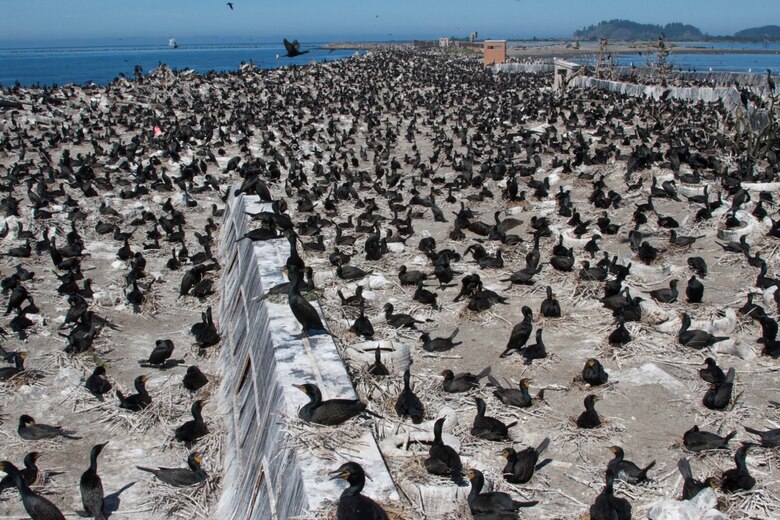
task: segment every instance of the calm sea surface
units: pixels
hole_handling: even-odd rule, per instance
[[[667,60],[680,70],[705,72],[711,70],[717,72],[751,72],[757,74],[765,74],[766,69],[770,69],[775,76],[780,74],[780,51],[776,54],[758,54],[747,52],[736,54],[673,54]],[[616,65],[641,67],[647,63],[647,56],[635,54],[615,56]],[[574,60],[589,63],[595,63],[596,58],[591,56]]]
[[[310,49],[309,53],[293,58],[284,58],[284,46],[280,43],[266,44],[217,44],[181,45],[175,50],[166,45],[152,46],[148,45],[126,46],[121,45],[65,47],[0,49],[0,83],[5,86],[11,86],[17,81],[24,86],[36,84],[44,85],[93,82],[103,84],[110,82],[121,74],[132,76],[135,65],[139,65],[147,72],[163,63],[174,69],[193,69],[199,72],[236,70],[242,62],[252,61],[259,67],[266,69],[341,59],[354,55],[355,51],[320,49],[320,42],[301,42],[301,50]]]

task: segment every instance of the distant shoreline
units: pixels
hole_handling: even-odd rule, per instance
[[[560,40],[561,44],[554,44],[534,46],[508,46],[507,55],[511,57],[521,58],[525,57],[533,58],[572,57],[590,56],[598,54],[598,47],[592,46],[582,46],[578,48],[571,46],[571,40]],[[696,46],[681,46],[673,46],[671,53],[676,54],[726,55],[735,54],[780,54],[780,50],[772,49],[725,49],[707,48]],[[325,49],[352,50],[373,50],[399,46],[408,47],[412,46],[412,42],[330,42],[321,47]],[[636,42],[610,45],[607,52],[616,55],[636,54],[640,52],[653,52],[651,46],[656,42]],[[508,42],[517,41],[533,41],[531,40],[507,40]]]
[[[324,49],[341,50],[370,50],[398,46],[412,46],[411,42],[405,41],[400,42],[330,42],[320,46]]]
[[[511,57],[547,58],[558,57],[576,57],[597,55],[600,50],[596,47],[584,47],[576,48],[564,45],[549,45],[534,47],[507,47],[507,55]],[[779,50],[759,49],[718,49],[688,46],[674,46],[670,54],[691,54],[714,55],[747,54],[780,54]],[[606,52],[615,55],[630,55],[642,52],[649,53],[654,52],[650,44],[646,43],[637,43],[635,44],[622,44],[609,46]]]

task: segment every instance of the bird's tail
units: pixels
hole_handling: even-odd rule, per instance
[[[657,461],[653,461],[646,466],[646,467],[641,470],[637,478],[638,481],[644,481],[648,479],[647,475],[648,471],[654,467]]]
[[[451,478],[454,483],[459,486],[466,486],[468,485],[464,479],[462,472],[460,468],[451,468]]]
[[[731,339],[728,337],[719,337],[715,336],[717,337],[713,337],[712,342],[713,344],[718,342],[725,341]]]
[[[512,352],[517,350],[519,350],[511,347],[507,347],[504,352],[503,351],[500,355],[501,358],[505,358],[512,354]]]
[[[384,419],[384,417],[366,408],[362,412],[372,416],[377,418]]]
[[[539,502],[535,500],[533,501],[514,501],[513,499],[512,504],[515,509],[520,508],[528,507],[532,507],[538,504]]]
[[[488,376],[489,375],[491,371],[491,367],[489,366],[484,369],[477,375],[477,379],[482,379]]]
[[[451,340],[453,340],[459,332],[459,328],[456,328],[449,337],[448,339]]]
[[[745,431],[752,434],[756,435],[761,436],[763,432],[761,432],[755,429],[745,426],[744,427]],[[727,441],[737,433],[733,432],[726,437]]]
[[[549,438],[545,438],[539,445],[536,449],[536,451],[537,455],[541,455],[547,448],[549,446],[550,440]]]
[[[501,389],[502,387],[499,381],[493,376],[489,374],[488,373],[487,377],[490,383],[498,389]]]
[[[678,461],[678,468],[684,480],[692,479],[692,471],[688,459],[683,458]]]
[[[156,471],[150,468],[140,466],[136,466],[136,468],[142,471],[148,472],[154,474],[155,472]]]
[[[724,444],[726,444],[727,445],[730,440],[737,434],[736,430],[728,434],[724,439]],[[752,430],[745,426],[745,430],[751,433],[759,433],[754,430]]]

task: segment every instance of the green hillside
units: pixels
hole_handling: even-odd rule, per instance
[[[651,24],[642,24],[626,20],[617,20],[603,21],[597,25],[592,25],[575,32],[572,38],[584,40],[593,40],[603,38],[614,40],[652,40],[658,38],[663,32],[667,39],[676,41],[687,40],[699,40],[706,37],[698,28],[691,25],[679,23],[670,23],[664,26]]]
[[[742,40],[761,41],[766,37],[770,40],[780,40],[780,26],[776,25],[768,25],[760,27],[750,28],[735,33],[734,38]]]

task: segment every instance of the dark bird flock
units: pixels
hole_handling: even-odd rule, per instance
[[[338,345],[364,348],[366,363],[347,359],[359,399],[326,399],[314,381],[299,381],[298,418],[329,435],[342,429],[427,431],[430,439],[403,447],[418,463],[417,481],[460,493],[462,509],[477,518],[557,518],[628,519],[668,496],[684,500],[713,489],[730,518],[747,518],[759,492],[764,513],[780,516],[774,450],[779,444],[776,375],[780,217],[776,206],[780,145],[776,132],[755,147],[737,133],[737,117],[718,104],[627,97],[595,90],[553,91],[550,75],[492,74],[477,61],[395,48],[328,64],[200,75],[161,68],[102,86],[2,87],[0,108],[1,284],[6,303],[0,372],[3,514],[53,520],[77,510],[94,519],[151,504],[160,519],[169,515],[179,493],[214,493],[202,483],[221,473],[222,455],[214,439],[226,431],[209,400],[220,380],[216,356],[225,330],[217,313],[223,259],[217,255],[220,219],[229,196],[256,195],[273,209],[255,215],[237,247],[272,239],[290,244],[286,282],[254,297],[288,303],[303,336],[331,335]],[[321,478],[347,481],[347,488],[333,499],[337,519],[384,519],[399,507],[413,518],[422,511],[372,496],[372,482],[358,462],[348,461]],[[387,459],[396,484],[407,487],[408,461]],[[400,366],[398,352],[380,348],[382,340],[411,348],[412,366]],[[289,57],[304,53],[297,41],[284,41]],[[310,302],[313,294],[322,302],[324,318]],[[748,109],[764,102],[753,94]]]

